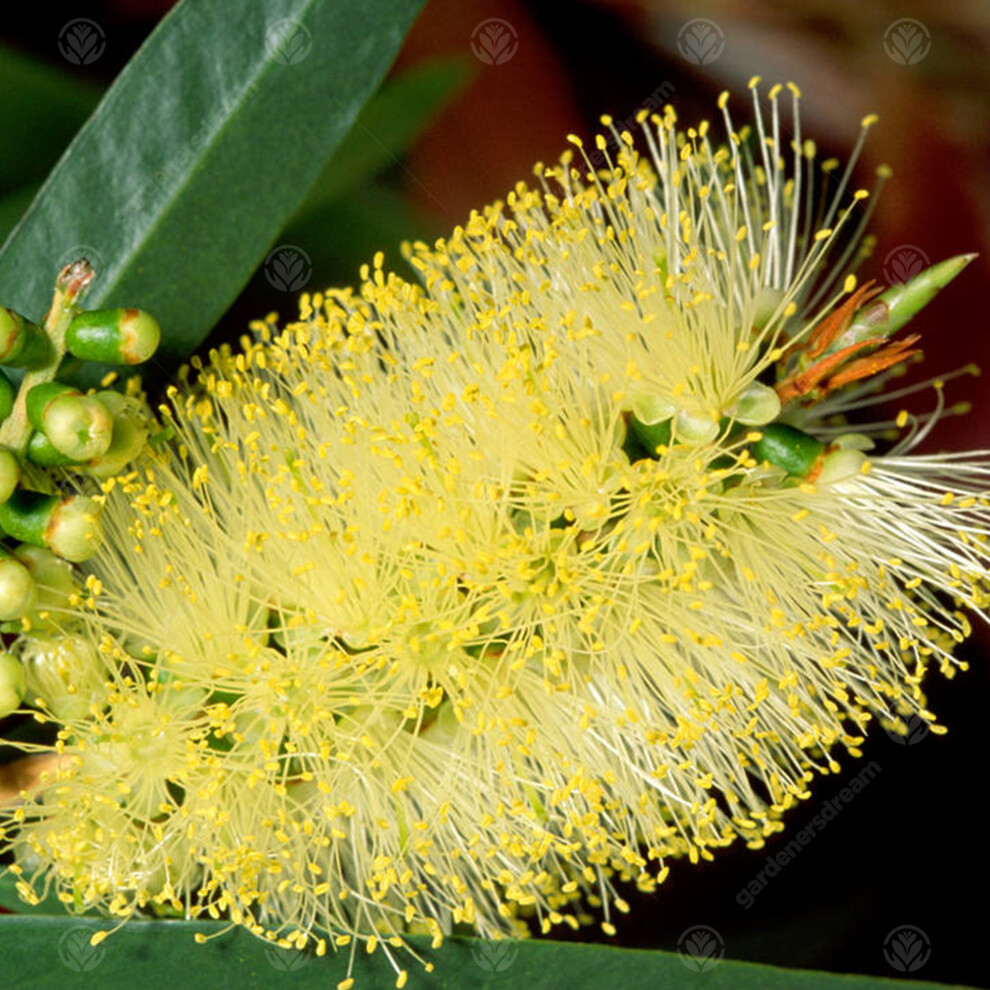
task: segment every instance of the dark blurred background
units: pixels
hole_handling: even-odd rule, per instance
[[[311,269],[305,289],[354,282],[359,264],[380,247],[396,266],[401,239],[437,236],[529,174],[534,161],[556,158],[568,132],[590,135],[603,111],[623,120],[654,100],[674,103],[683,122],[713,116],[719,91],[733,89],[740,120],[749,76],[801,85],[804,132],[827,154],[846,157],[865,113],[879,113],[859,169],[859,185],[870,186],[876,165],[886,161],[895,171],[874,216],[875,252],[860,274],[881,279],[893,257],[933,261],[974,250],[982,255],[912,326],[923,333],[926,375],[990,361],[985,288],[990,272],[990,198],[987,185],[990,145],[990,3],[986,0],[911,3],[882,0],[744,0],[605,2],[586,0],[429,0],[392,76],[444,59],[462,68],[437,105],[442,108],[401,155],[349,196],[297,218],[275,243],[303,251]],[[930,679],[930,705],[950,731],[944,738],[918,731],[904,745],[876,729],[860,762],[848,760],[841,776],[818,781],[813,800],[790,816],[789,828],[761,853],[736,848],[699,867],[677,863],[657,895],[631,897],[633,912],[618,920],[618,945],[675,948],[684,930],[699,924],[715,928],[728,956],[797,968],[903,977],[890,962],[889,934],[907,924],[921,930],[931,957],[909,977],[990,987],[984,944],[989,860],[983,837],[980,788],[988,778],[984,729],[990,639],[982,628],[964,650],[973,668],[953,681]],[[164,0],[77,1],[20,7],[0,24],[0,237],[5,237],[85,115],[170,5]],[[745,910],[735,897],[778,850],[870,760],[882,770]],[[946,421],[926,445],[929,450],[990,446],[990,398],[981,378],[965,377],[949,384],[949,401],[972,401],[971,415]],[[279,288],[261,268],[216,331],[217,340],[239,336],[249,319],[273,310],[290,318],[296,293]],[[82,16],[98,25],[107,42],[100,57],[86,66],[71,65],[59,51],[62,25]],[[23,59],[41,63],[36,112],[12,91],[11,75],[30,71]],[[931,406],[929,394],[918,397],[914,408]],[[56,105],[44,94],[58,86]]]

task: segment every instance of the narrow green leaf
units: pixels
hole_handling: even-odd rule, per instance
[[[132,922],[94,948],[89,942],[92,933],[113,928],[113,921],[82,918],[0,917],[0,940],[4,977],[19,988],[75,990],[79,986],[120,987],[138,985],[144,990],[197,990],[228,986],[328,990],[347,976],[351,949],[332,951],[325,957],[269,946],[240,929],[221,934],[222,924],[167,921]],[[542,939],[496,943],[460,938],[449,938],[439,950],[432,950],[426,937],[408,939],[435,968],[431,974],[401,950],[391,950],[398,964],[408,970],[407,990],[497,990],[522,987],[532,990],[621,987],[625,990],[694,990],[935,990],[938,984],[792,970],[719,959],[706,961],[667,952],[621,949],[601,945],[556,942]],[[383,949],[369,956],[360,951],[353,966],[356,988],[392,988],[397,977]],[[203,947],[193,943],[194,932],[217,936]]]
[[[399,157],[426,128],[439,111],[461,91],[472,76],[471,68],[462,57],[447,57],[413,68],[385,84],[366,106],[345,139],[324,168],[299,211],[297,219],[319,207],[339,199],[363,181],[368,180],[397,161]]]
[[[27,315],[41,316],[47,305],[56,268],[68,253],[85,252],[101,271],[88,301],[92,306],[136,305],[156,315],[163,328],[162,362],[184,358],[205,336],[248,279],[288,217],[295,212],[322,168],[387,70],[423,0],[364,0],[359,9],[345,0],[270,0],[264,4],[245,4],[232,0],[183,0],[163,20],[121,74],[46,182],[31,208],[0,251],[0,300]]]

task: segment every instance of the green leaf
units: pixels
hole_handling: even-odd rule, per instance
[[[0,945],[3,951],[3,974],[13,987],[35,990],[53,988],[140,986],[142,990],[207,990],[227,986],[329,990],[347,976],[350,948],[328,953],[325,958],[266,945],[240,928],[223,934],[222,924],[167,921],[131,922],[95,948],[88,943],[93,932],[111,929],[114,922],[87,918],[0,917]],[[403,950],[391,950],[399,966],[409,970],[407,990],[507,990],[516,987],[538,990],[621,987],[625,990],[688,990],[899,990],[937,988],[937,984],[793,970],[723,960],[701,967],[689,956],[687,965],[678,954],[538,939],[494,944],[466,938],[449,938],[439,950],[431,950],[428,939],[413,936],[408,940],[435,969],[430,975]],[[396,974],[381,947],[370,956],[360,950],[352,968],[357,990],[394,987]],[[204,946],[196,946],[192,937],[194,932],[217,936]]]
[[[437,113],[457,95],[471,78],[472,69],[462,57],[448,57],[415,67],[383,85],[380,91],[370,100],[346,138],[324,168],[299,211],[296,220],[317,208],[339,199],[363,181],[371,178],[397,161],[399,157],[424,130]]]
[[[3,95],[1,123],[4,137],[0,144],[0,187],[5,193],[34,180],[41,180],[57,160],[71,139],[97,105],[101,90],[90,82],[24,56],[4,45],[0,45],[0,91]]]
[[[285,222],[292,215],[386,71],[423,0],[364,0],[359,9],[346,0],[271,0],[263,4],[245,4],[235,0],[182,0],[163,20],[120,75],[46,182],[31,208],[0,252],[0,300],[35,319],[48,307],[54,273],[67,252],[85,250],[101,269],[89,299],[89,306],[136,306],[152,312],[163,326],[162,362],[184,358],[204,337],[239,292]]]

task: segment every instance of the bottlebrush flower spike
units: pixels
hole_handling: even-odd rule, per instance
[[[852,161],[837,182],[802,136],[793,85],[794,141],[784,140],[775,86],[765,119],[754,79],[755,128],[737,133],[722,99],[729,144],[713,146],[707,124],[678,132],[673,109],[641,121],[648,158],[639,156],[630,133],[613,133],[617,163],[595,174],[569,154],[438,242],[408,249],[422,286],[387,273],[378,254],[359,288],[302,298],[301,319],[281,330],[266,320],[240,350],[216,349],[161,410],[177,434],[169,453],[150,453],[139,471],[106,482],[106,547],[86,565],[89,584],[58,611],[65,638],[32,646],[25,702],[64,723],[46,775],[5,814],[4,837],[29,898],[53,881],[68,901],[126,918],[150,903],[227,919],[289,947],[394,949],[407,932],[442,934],[462,923],[489,937],[580,922],[588,900],[609,933],[625,880],[651,891],[677,856],[696,861],[739,838],[758,849],[819,773],[838,772],[842,753],[856,754],[871,720],[898,726],[912,712],[932,721],[920,685],[928,667],[955,672],[954,648],[970,630],[962,609],[987,607],[988,457],[909,453],[943,405],[885,450],[868,455],[889,424],[836,425],[836,417],[871,403],[895,370],[786,402],[801,361],[828,358],[872,304],[849,271],[861,252],[865,192],[849,190]],[[889,333],[875,322],[868,340],[879,366]]]

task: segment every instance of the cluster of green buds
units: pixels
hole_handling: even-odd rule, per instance
[[[812,481],[823,485],[836,482],[862,471],[874,441],[853,431],[837,437],[827,444],[802,428],[804,411],[833,390],[873,376],[916,354],[917,334],[892,342],[891,337],[901,329],[976,257],[968,253],[935,264],[909,281],[881,290],[865,284],[809,332],[789,343],[785,338],[778,347],[780,356],[773,385],[754,380],[719,416],[705,415],[680,407],[662,395],[642,394],[632,397],[627,418],[629,433],[624,446],[629,457],[650,456],[673,443],[696,445],[710,443],[720,436],[732,438],[747,433],[749,452],[755,461],[780,470],[791,482]],[[761,329],[779,301],[779,294],[767,289],[754,321],[754,330]]]
[[[82,303],[96,272],[83,258],[66,266],[58,275],[52,306],[41,325],[0,306],[0,632],[15,633],[39,627],[39,614],[66,602],[75,589],[72,564],[87,560],[100,546],[99,500],[84,493],[83,476],[104,480],[122,471],[143,449],[149,437],[150,418],[139,400],[109,388],[87,392],[59,379],[75,363],[88,361],[120,366],[141,364],[153,355],[161,339],[158,323],[142,310],[120,308],[82,311]],[[0,652],[0,718],[18,705],[25,683],[19,663],[10,653]],[[103,380],[108,385],[116,375],[112,373]]]

